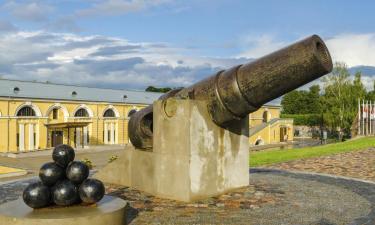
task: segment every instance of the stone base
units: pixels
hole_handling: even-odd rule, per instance
[[[27,206],[21,199],[0,205],[0,224],[8,225],[84,225],[124,225],[126,220],[125,208],[127,204],[124,200],[106,195],[97,205],[87,206],[81,206],[79,205],[67,207],[55,207],[39,209],[33,209]]]
[[[189,202],[195,200],[214,196],[249,184],[248,118],[231,123],[229,127],[220,127],[213,123],[207,110],[207,105],[204,101],[182,100],[171,100],[166,102],[158,101],[154,103],[153,116],[153,127],[154,131],[152,151],[144,151],[135,149],[127,150],[116,160],[98,172],[95,177],[105,182],[133,187],[159,197]]]

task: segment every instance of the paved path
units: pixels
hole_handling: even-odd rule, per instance
[[[30,177],[34,176],[38,174],[40,168],[44,163],[52,161],[52,155],[39,155],[41,156],[29,157],[16,158],[2,157],[0,155],[0,166],[5,166],[17,168],[24,169],[28,171],[28,175],[22,177]],[[125,150],[112,150],[109,148],[108,150],[96,152],[87,151],[76,151],[76,159],[78,160],[87,159],[91,160],[94,166],[94,169],[99,169],[107,164],[110,157],[114,155],[119,155],[120,152]],[[12,180],[20,178],[21,177],[14,177],[12,178],[6,178],[0,179],[0,182]]]
[[[129,201],[127,217],[127,222],[131,224],[224,224],[285,225],[289,224],[310,225],[375,224],[375,184],[352,180],[309,174],[299,174],[283,171],[276,171],[260,169],[256,170],[252,169],[251,173],[250,184],[247,188],[243,188],[227,194],[192,203],[185,203],[157,198],[147,194],[127,187],[107,186],[107,190],[111,195],[118,196]],[[22,181],[0,185],[0,196],[1,202],[9,201],[18,197],[29,181]]]
[[[375,182],[375,148],[370,148],[366,150],[356,151],[339,154],[334,155],[315,158],[297,160],[268,166],[268,168],[283,169],[283,170],[302,171],[313,172],[330,174],[358,178],[373,181]]]

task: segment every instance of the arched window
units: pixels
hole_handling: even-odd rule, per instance
[[[17,112],[17,116],[21,117],[25,117],[25,116],[29,117],[33,117],[37,115],[36,114],[33,108],[29,106],[26,106],[22,108]]]
[[[268,111],[265,111],[263,114],[263,121],[264,123],[268,122]]]
[[[77,117],[89,117],[89,115],[86,109],[82,108],[78,109],[80,110],[77,110],[74,116]]]
[[[114,109],[107,109],[104,114],[104,117],[116,117],[115,114],[116,113],[112,110]]]
[[[130,117],[135,113],[138,111],[135,109],[133,109],[129,111],[128,116],[129,117]]]

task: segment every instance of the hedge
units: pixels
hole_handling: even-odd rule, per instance
[[[294,125],[298,125],[315,126],[319,126],[322,122],[322,115],[320,114],[281,114],[280,118],[290,118],[294,120]]]

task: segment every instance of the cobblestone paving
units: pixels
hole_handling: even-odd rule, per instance
[[[124,199],[129,202],[126,218],[128,224],[239,224],[262,225],[285,225],[289,224],[308,225],[375,224],[375,185],[352,180],[315,175],[303,174],[296,174],[288,172],[259,169],[251,171],[250,185],[227,194],[191,203],[186,203],[158,198],[134,189],[120,186],[107,185],[107,193]],[[0,203],[16,199],[21,195],[23,188],[33,180],[26,180],[0,185]]]
[[[267,167],[268,168],[281,169],[285,170],[300,171],[305,171],[330,174],[363,179],[375,182],[375,148],[370,148],[370,149],[345,153],[329,156],[320,157],[316,158],[304,159],[272,165]]]

